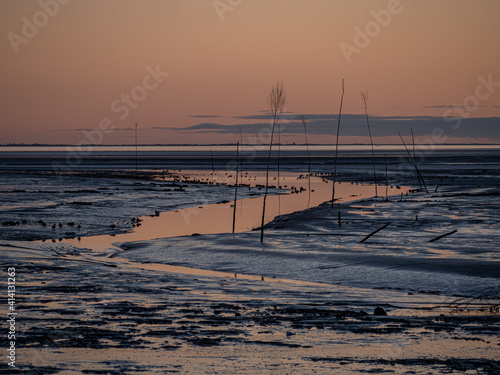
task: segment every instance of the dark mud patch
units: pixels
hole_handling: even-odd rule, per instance
[[[476,370],[481,369],[481,373],[494,375],[500,373],[500,361],[480,359],[474,359],[452,358],[447,359],[427,358],[390,359],[364,359],[349,357],[310,357],[304,359],[316,362],[321,362],[345,364],[366,364],[390,366],[399,365],[413,368],[418,367],[432,368],[443,373],[451,371],[456,371],[465,372],[471,370]]]

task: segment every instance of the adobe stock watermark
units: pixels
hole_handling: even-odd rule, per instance
[[[404,9],[404,8],[400,0],[389,0],[386,8],[378,11],[373,10],[369,12],[373,19],[367,22],[363,28],[357,27],[357,25],[354,29],[355,34],[353,40],[353,45],[346,42],[341,42],[339,46],[348,64],[351,63],[353,54],[360,54],[362,50],[369,46],[373,39],[379,36],[384,28],[386,28],[391,22],[393,16],[401,13]]]
[[[214,0],[213,2],[213,6],[220,20],[224,22],[225,18],[224,14],[228,12],[233,12],[235,9],[237,7],[243,3],[243,0]]]
[[[442,116],[444,123],[451,124],[450,128],[454,131],[458,130],[463,125],[463,119],[470,118],[473,113],[479,109],[481,102],[485,101],[491,97],[495,91],[497,87],[500,87],[500,81],[494,81],[492,73],[485,78],[479,75],[477,78],[478,83],[474,91],[474,93],[464,98],[463,102],[460,104],[454,103],[452,107],[445,110]],[[419,146],[420,150],[428,154],[433,152],[435,148],[435,145],[445,142],[448,138],[447,131],[439,126],[432,131],[430,138],[425,139]]]
[[[7,37],[15,53],[19,54],[21,45],[27,45],[32,39],[36,37],[41,29],[48,25],[50,20],[58,15],[61,9],[61,6],[67,5],[71,0],[39,0],[38,3],[40,10],[36,11],[31,17],[21,17],[21,25],[20,34],[16,33],[12,31],[7,34]]]
[[[110,107],[111,112],[117,114],[119,120],[126,120],[134,109],[138,108],[139,104],[147,99],[149,93],[159,87],[160,85],[170,73],[161,71],[160,64],[157,64],[155,68],[148,66],[146,68],[146,74],[143,78],[140,84],[135,86],[130,90],[111,102]],[[66,147],[67,152],[65,165],[55,162],[52,164],[53,170],[64,170],[68,167],[80,165],[83,157],[89,155],[92,151],[94,146],[103,144],[105,135],[110,133],[116,128],[112,119],[108,117],[104,117],[99,122],[98,128],[94,130],[83,130],[82,132],[84,139],[79,142],[76,147],[70,146]]]
[[[454,103],[453,108],[447,109],[443,114],[443,118],[445,122],[456,122],[450,127],[454,130],[457,130],[461,127],[463,118],[469,118],[473,112],[477,111],[480,106],[480,102],[485,101],[490,98],[495,91],[495,87],[500,87],[500,81],[494,82],[492,74],[489,74],[487,78],[480,76],[477,79],[479,83],[476,87],[473,95],[469,95],[464,99],[462,104],[458,104]]]

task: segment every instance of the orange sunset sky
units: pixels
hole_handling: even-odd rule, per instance
[[[359,91],[369,91],[368,110],[372,120],[372,132],[376,143],[399,143],[397,132],[409,134],[411,126],[419,142],[452,143],[500,143],[500,0],[208,0],[0,0],[1,56],[0,64],[1,144],[18,143],[75,144],[86,140],[85,134],[95,134],[94,143],[127,144],[134,141],[134,123],[139,122],[139,142],[143,144],[208,143],[233,143],[238,140],[240,128],[248,141],[269,124],[265,99],[276,80],[283,81],[288,97],[282,142],[303,142],[302,128],[298,126],[297,115],[304,115],[309,125],[311,143],[334,143],[341,92],[341,80],[346,79],[341,134],[341,143],[369,142]]]

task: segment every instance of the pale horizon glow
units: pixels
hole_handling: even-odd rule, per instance
[[[283,81],[288,97],[286,110],[289,115],[282,136],[282,143],[304,143],[294,116],[304,114],[310,126],[310,143],[334,143],[342,80],[346,82],[341,143],[368,143],[359,91],[369,91],[368,111],[373,120],[372,132],[376,143],[400,143],[397,130],[408,136],[411,126],[419,142],[452,143],[500,143],[500,58],[498,24],[500,2],[493,0],[470,1],[466,0],[400,0],[349,1],[261,0],[242,1],[232,7],[227,0],[218,1],[226,6],[224,14],[218,13],[212,0],[106,0],[70,1],[65,5],[51,1],[17,0],[0,2],[1,53],[0,94],[2,110],[0,143],[78,144],[85,141],[97,144],[129,144],[134,142],[134,123],[139,123],[139,144],[185,144],[236,143],[241,127],[246,143],[258,139],[259,131],[269,127],[269,121],[261,115],[267,110],[266,98],[275,81]],[[46,25],[36,28],[36,35],[27,38],[23,31],[25,20],[43,22],[41,3],[52,4]],[[355,44],[356,28],[375,33],[363,46]],[[358,50],[346,58],[341,45],[351,45]],[[15,47],[12,42],[13,34],[25,39]],[[109,119],[111,124],[102,132],[103,119]],[[85,136],[91,132],[101,132],[92,139]],[[398,10],[383,18],[391,7]],[[452,116],[463,117],[459,125]],[[374,22],[379,22],[379,30],[373,29]]]

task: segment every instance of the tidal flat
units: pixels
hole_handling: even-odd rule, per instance
[[[379,182],[377,198],[363,155],[352,155],[339,164],[338,199],[332,207],[327,197],[309,198],[310,190],[330,192],[332,182],[330,159],[319,154],[313,158],[313,188],[309,188],[307,168],[300,156],[289,155],[282,163],[281,182],[271,171],[270,207],[263,244],[259,240],[259,221],[246,212],[262,197],[262,163],[255,159],[243,169],[237,195],[237,230],[231,234],[235,172],[223,168],[227,160],[221,157],[217,168],[196,169],[197,161],[179,171],[172,159],[162,169],[146,168],[139,173],[121,168],[79,169],[56,175],[50,170],[23,168],[2,170],[0,218],[3,224],[0,243],[3,278],[7,280],[6,268],[16,268],[16,311],[18,315],[17,368],[4,373],[54,374],[217,373],[223,374],[304,373],[412,373],[495,374],[500,371],[499,260],[499,158],[493,151],[457,156],[446,153],[426,158],[421,165],[429,191],[419,187],[412,171],[396,156],[389,158],[388,191]],[[176,235],[176,228],[194,223],[199,216],[202,225]],[[286,196],[306,207],[289,207]],[[209,206],[221,211],[224,219],[209,212]],[[204,224],[223,228],[203,232]],[[386,227],[361,243],[367,235],[384,226]],[[385,182],[384,169],[380,164],[381,181]],[[435,242],[428,241],[457,230]]]

